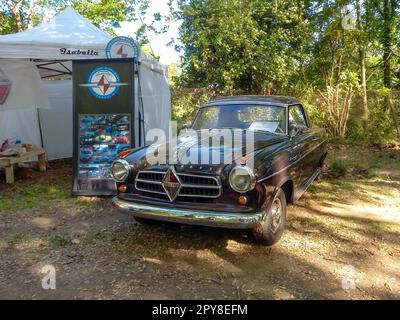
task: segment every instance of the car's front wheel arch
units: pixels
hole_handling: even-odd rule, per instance
[[[263,212],[262,218],[252,230],[253,235],[256,241],[264,245],[270,246],[276,243],[281,237],[285,227],[286,222],[287,206],[286,196],[282,188],[274,188],[274,191],[270,193],[270,196],[265,200],[264,205],[260,208]]]

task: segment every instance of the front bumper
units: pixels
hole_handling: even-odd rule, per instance
[[[244,214],[224,212],[214,212],[197,210],[170,208],[162,207],[135,202],[122,200],[117,197],[114,197],[112,202],[115,207],[133,215],[133,216],[155,220],[180,223],[187,224],[236,229],[251,229],[262,219],[262,212]]]

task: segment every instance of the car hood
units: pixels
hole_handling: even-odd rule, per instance
[[[259,150],[264,148],[288,140],[287,136],[274,134],[268,132],[232,129],[223,133],[228,134],[229,139],[221,139],[221,130],[197,131],[192,130],[188,133],[179,135],[177,138],[164,142],[156,143],[131,154],[128,158],[136,163],[140,162],[144,167],[148,168],[155,165],[164,164],[170,165],[173,164],[181,165],[192,164],[197,164],[201,165],[214,164],[219,166],[234,162],[244,162],[251,157]],[[252,146],[246,146],[246,139],[249,141],[255,141],[249,144]],[[220,141],[214,147],[213,141]],[[226,157],[224,162],[225,155],[232,155]]]

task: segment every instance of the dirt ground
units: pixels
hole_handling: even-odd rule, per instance
[[[19,170],[16,183],[10,187],[0,180],[0,299],[400,299],[400,150],[396,148],[369,148],[353,146],[342,146],[331,148],[324,176],[313,184],[297,204],[289,207],[287,228],[280,242],[271,248],[255,245],[247,232],[167,224],[157,225],[141,225],[132,218],[113,209],[108,198],[70,197],[71,166],[68,161],[53,162],[46,173],[23,169]],[[41,268],[46,265],[53,265],[56,271],[56,290],[43,290]]]

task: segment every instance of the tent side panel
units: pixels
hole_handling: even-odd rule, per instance
[[[39,130],[37,109],[32,108],[28,109],[6,110],[0,111],[0,144],[4,139],[11,138],[21,138],[22,143],[26,143],[41,147],[40,131]]]
[[[52,109],[45,110],[43,109],[39,110],[40,116],[40,123],[42,130],[44,147],[47,153],[47,158],[50,160],[72,157],[73,144],[72,141],[73,130],[72,111],[72,81],[68,80],[62,81],[43,81],[43,85],[48,95]]]
[[[170,89],[165,73],[162,74],[158,72],[153,71],[148,68],[141,66],[139,70],[141,92],[138,93],[142,97],[144,109],[144,124],[145,134],[147,134],[149,130],[155,128],[163,130],[167,139],[169,134],[169,126],[171,118]],[[145,141],[146,146],[153,141]]]
[[[34,63],[29,61],[0,59],[0,69],[10,85],[10,92],[4,103],[0,106],[0,110],[9,110],[33,108],[33,109],[40,108],[51,108],[45,92],[42,86],[39,72]]]

